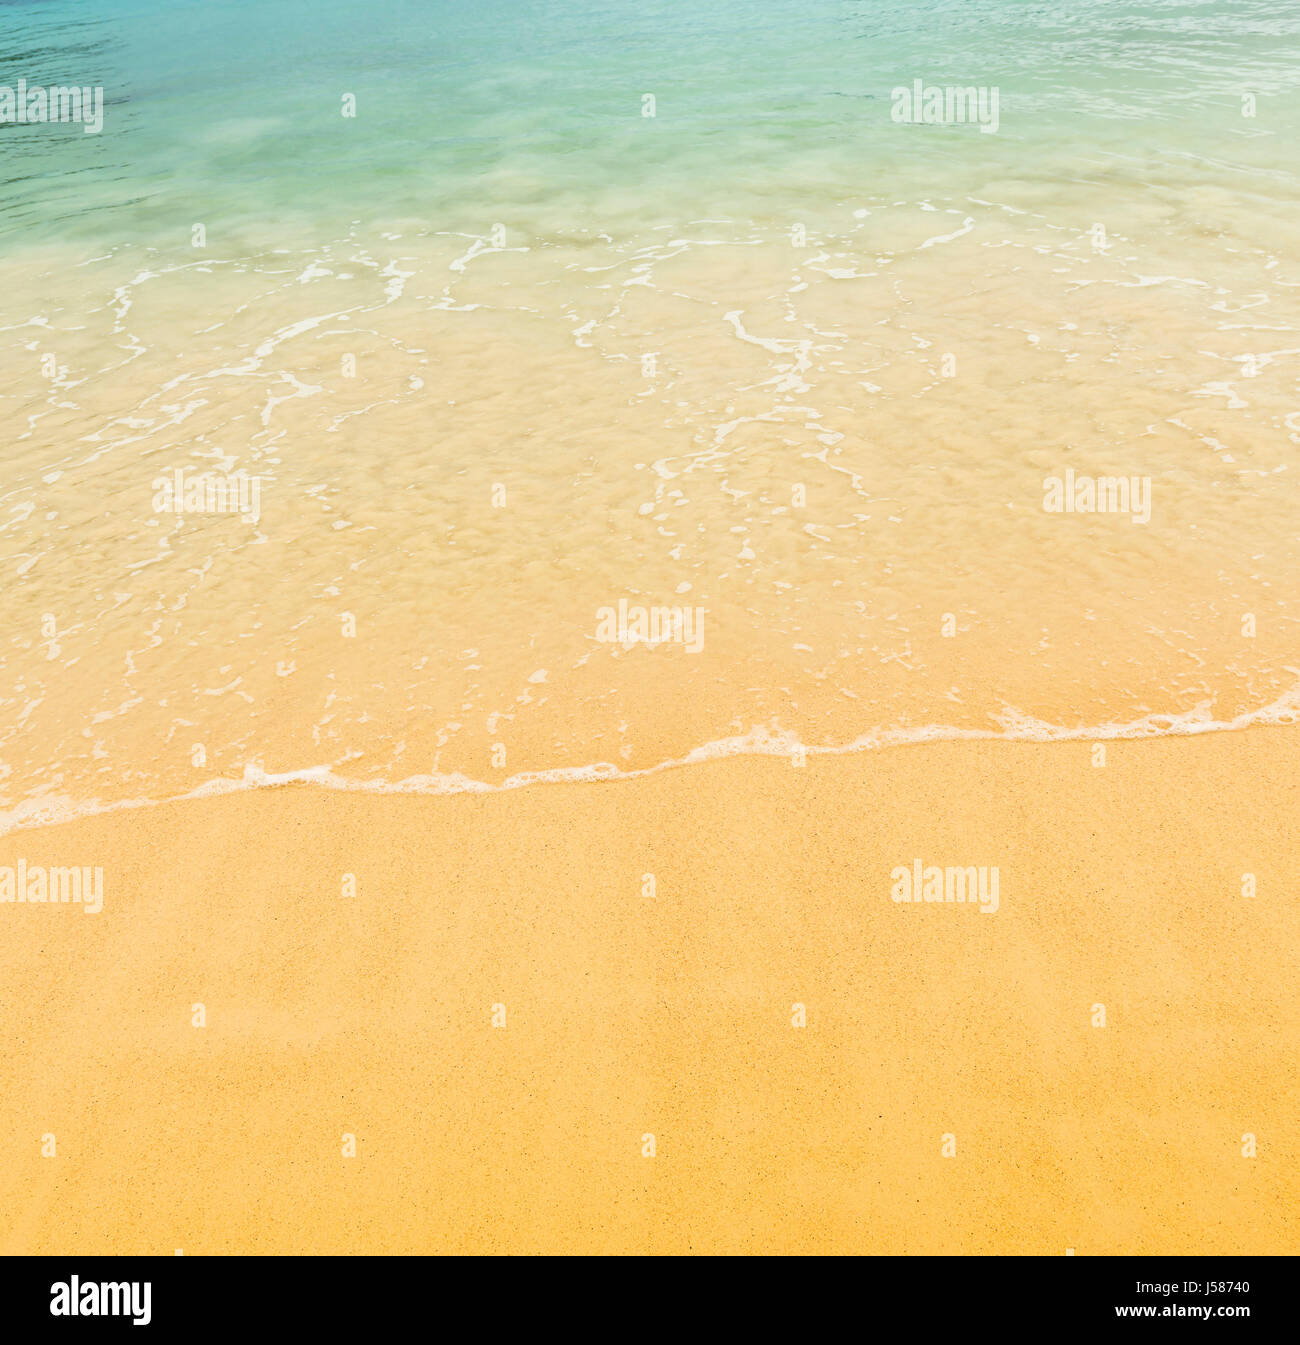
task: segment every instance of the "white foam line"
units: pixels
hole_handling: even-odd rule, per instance
[[[941,741],[995,740],[1045,743],[1049,742],[1176,737],[1300,723],[1300,687],[1299,683],[1271,704],[1226,721],[1209,718],[1207,701],[1181,714],[1152,714],[1128,723],[1070,728],[1048,724],[1010,708],[998,717],[1002,730],[963,729],[946,725],[872,730],[843,745],[805,745],[794,734],[778,727],[753,729],[747,734],[709,742],[680,757],[635,770],[623,770],[609,762],[517,773],[498,783],[477,780],[460,773],[409,776],[401,781],[359,780],[335,774],[331,766],[323,765],[282,772],[268,772],[258,765],[246,766],[242,779],[213,779],[185,793],[160,799],[140,798],[106,804],[96,800],[78,804],[57,797],[25,801],[9,812],[0,814],[0,837],[16,830],[63,823],[83,817],[292,784],[310,784],[338,791],[392,795],[411,794],[436,796],[466,793],[490,794],[542,784],[629,780],[716,759],[739,756],[837,756],[877,749]]]
[[[920,244],[918,250],[923,250],[935,245],[955,240],[971,232],[974,227],[974,221],[972,217],[967,216],[959,229],[949,234],[931,237]]]

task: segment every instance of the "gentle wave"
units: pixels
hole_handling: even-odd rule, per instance
[[[585,783],[627,780],[723,758],[743,756],[838,756],[886,748],[937,742],[971,740],[1043,743],[1071,741],[1127,740],[1190,736],[1260,727],[1280,727],[1300,724],[1300,682],[1272,703],[1226,721],[1212,718],[1206,702],[1177,714],[1151,714],[1126,723],[1071,728],[1047,723],[1009,708],[1001,717],[1002,730],[965,729],[941,724],[873,730],[844,744],[810,745],[778,726],[754,728],[748,733],[706,743],[683,756],[628,771],[607,762],[518,773],[494,784],[458,773],[415,775],[398,781],[360,780],[336,774],[329,764],[273,773],[257,765],[247,766],[241,779],[214,778],[189,791],[162,798],[75,802],[55,797],[25,800],[8,812],[0,812],[0,837],[19,830],[56,825],[91,816],[296,784],[314,785],[331,790],[389,795],[407,794],[441,796],[468,793],[489,794],[544,784]]]

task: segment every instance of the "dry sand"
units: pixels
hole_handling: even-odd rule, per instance
[[[290,786],[105,815],[0,837],[0,864],[102,864],[105,910],[3,904],[4,1087],[0,1099],[0,1250],[9,1253],[451,1252],[1296,1253],[1300,1248],[1296,1043],[1300,1041],[1297,732],[1283,728],[1108,744],[1106,766],[1092,765],[1092,743],[940,743],[808,761],[732,758],[618,782],[539,786],[487,795],[375,796]],[[914,860],[999,866],[1000,910],[893,903],[889,871]]]

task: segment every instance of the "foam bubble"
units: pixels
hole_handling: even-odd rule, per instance
[[[1042,743],[1087,740],[1144,739],[1240,731],[1248,728],[1289,726],[1300,723],[1300,686],[1299,682],[1274,702],[1226,721],[1213,718],[1205,701],[1184,712],[1150,714],[1132,721],[1071,728],[1048,723],[1008,707],[998,718],[1000,730],[969,729],[940,724],[873,729],[843,744],[804,744],[797,735],[776,725],[755,727],[746,733],[704,743],[680,757],[666,759],[649,767],[625,770],[609,762],[520,772],[494,784],[457,773],[416,774],[396,781],[362,780],[342,775],[327,764],[275,772],[256,764],[246,766],[242,778],[216,778],[184,793],[164,798],[141,798],[104,803],[95,800],[78,802],[56,794],[25,800],[0,815],[0,836],[18,830],[63,823],[87,816],[289,785],[304,785],[347,792],[441,796],[468,793],[489,794],[547,784],[591,783],[633,779],[719,759],[742,756],[840,756],[879,749],[944,741],[993,740]]]

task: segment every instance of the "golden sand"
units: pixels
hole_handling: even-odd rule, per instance
[[[449,796],[379,796],[291,786],[102,815],[0,838],[0,865],[102,864],[105,907],[2,905],[6,1078],[0,1101],[0,1200],[4,1253],[455,1252],[1295,1253],[1300,1247],[1300,1174],[1294,1046],[1300,1032],[1296,734],[1283,728],[1108,744],[1100,767],[1092,743],[946,742],[808,761],[734,757],[633,779]],[[999,866],[1001,907],[895,904],[889,896],[892,868],[924,862]]]

